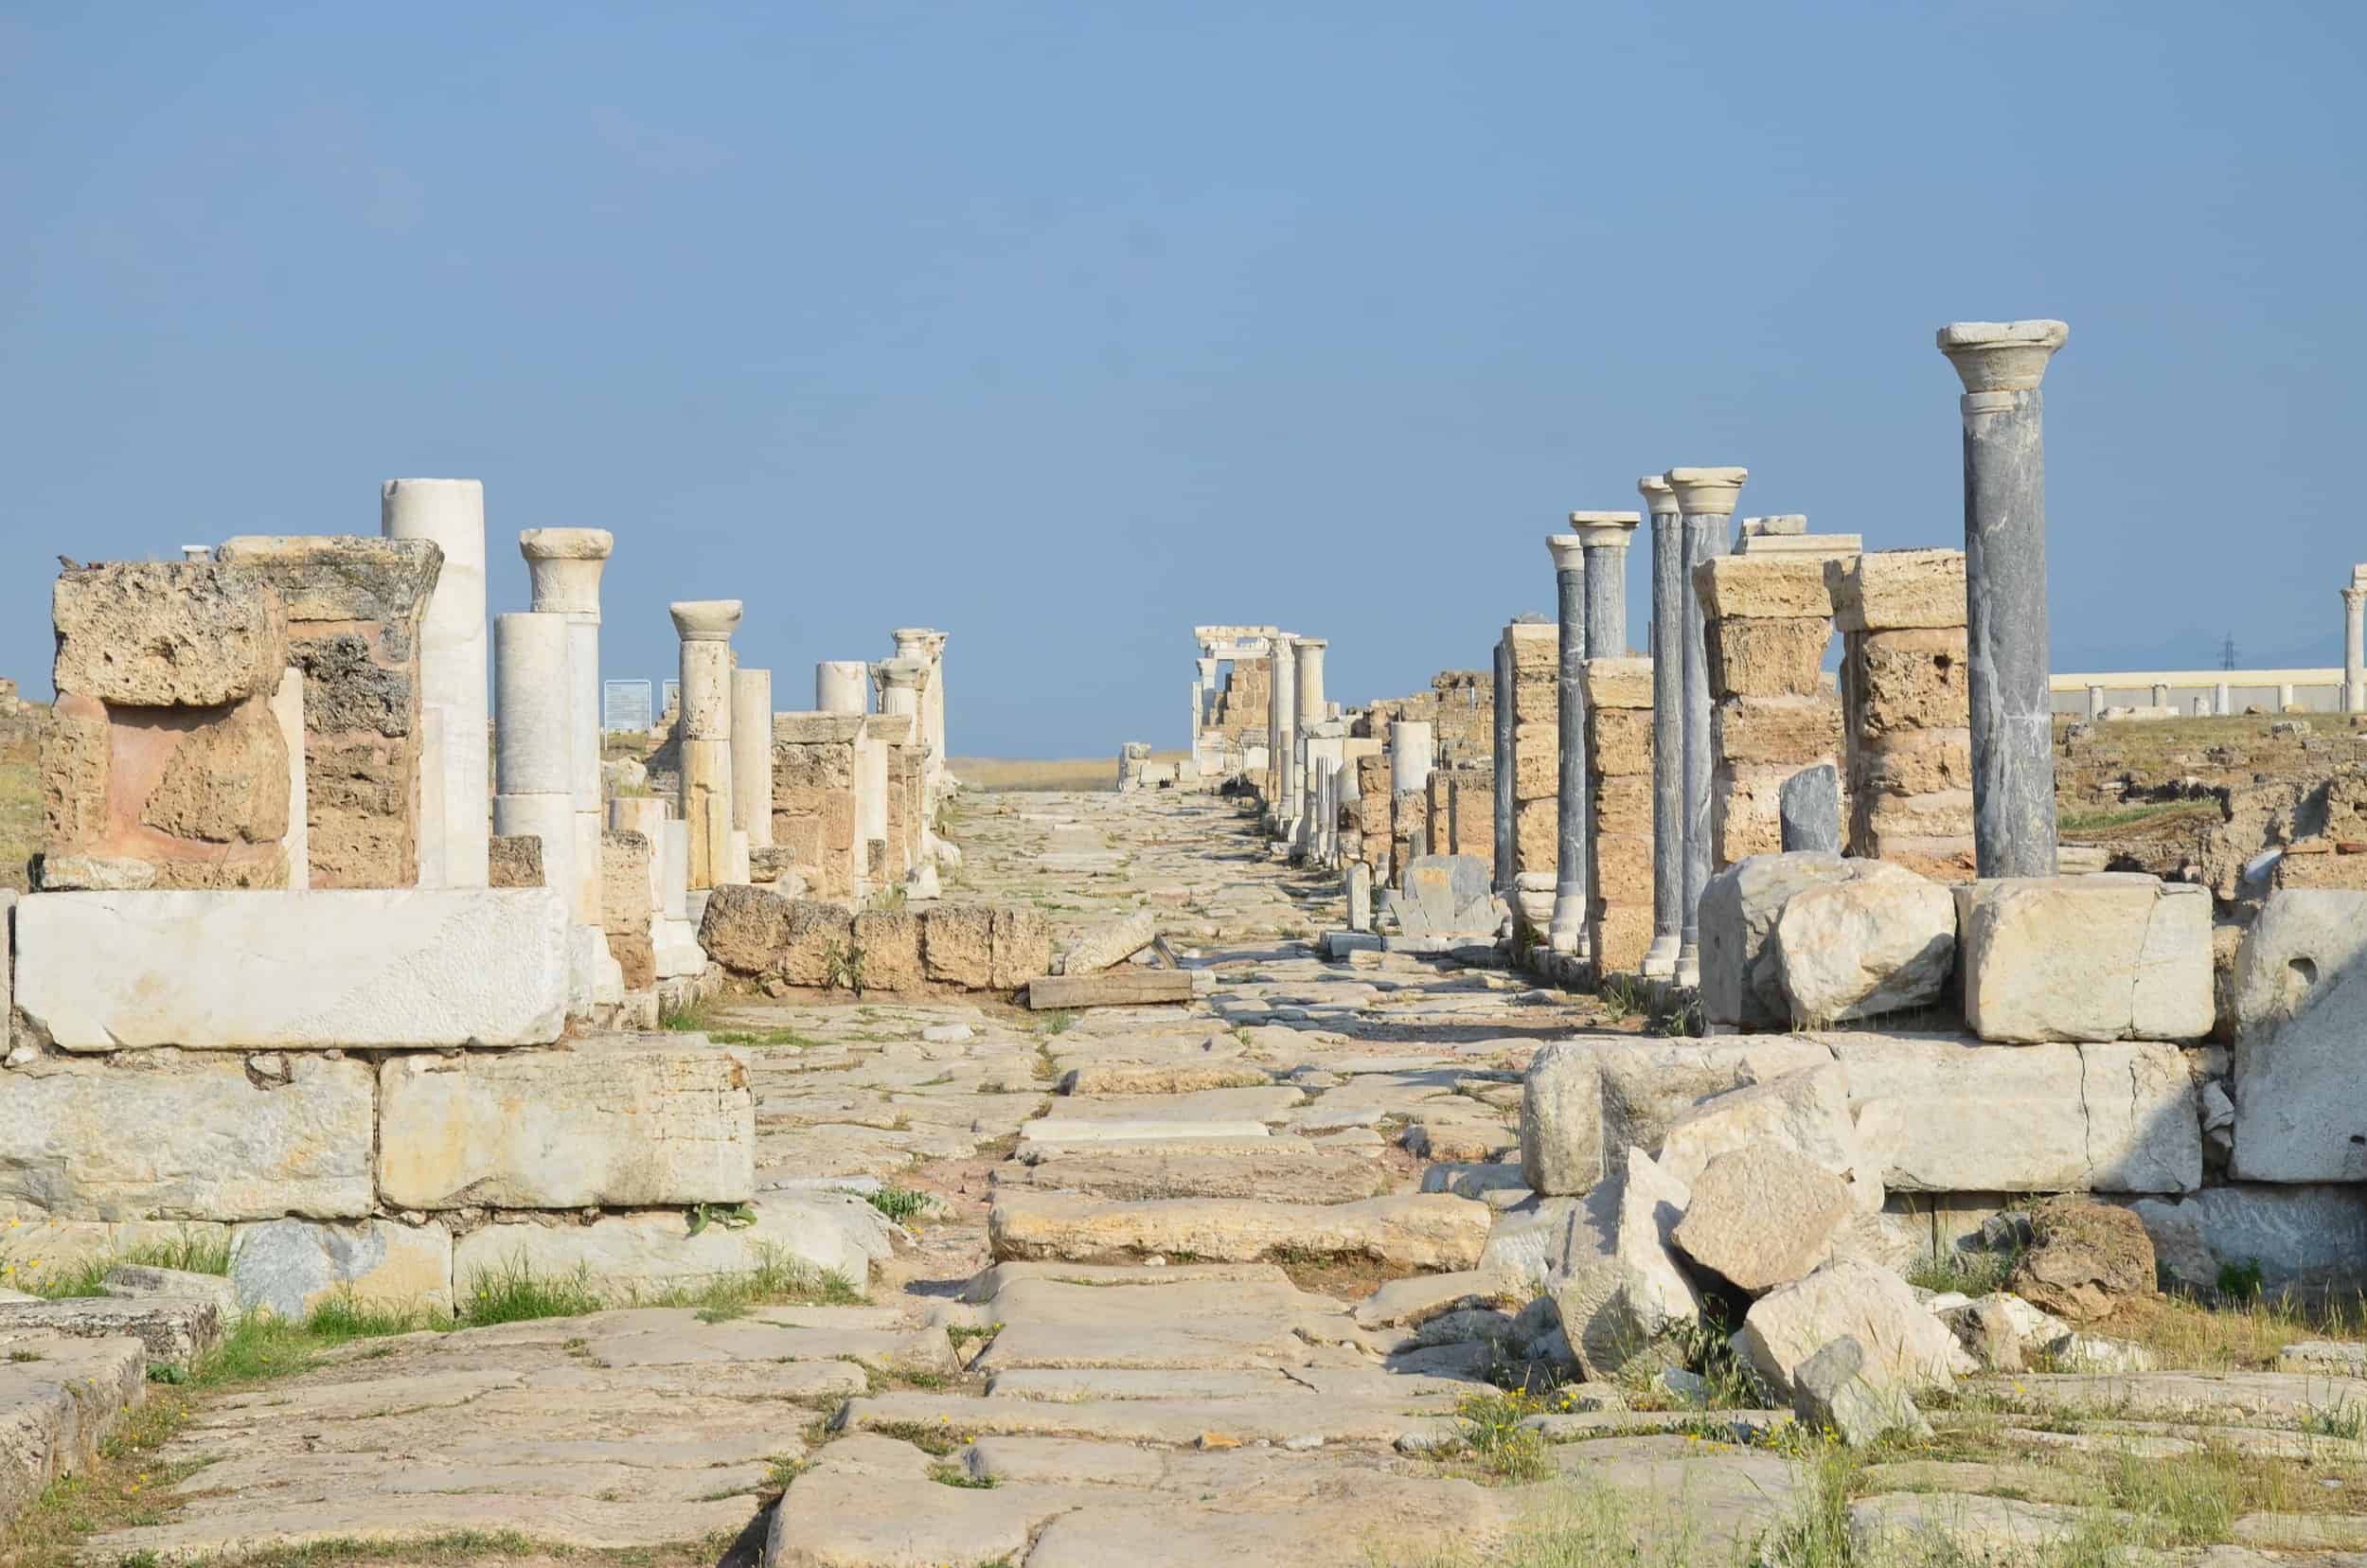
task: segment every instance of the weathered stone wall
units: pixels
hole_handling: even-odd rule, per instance
[[[1964,560],[1961,550],[1926,549],[1870,553],[1826,564],[1826,579],[1843,643],[1842,687],[1845,711],[1848,854],[1896,862],[1928,875],[1953,880],[1971,876],[1974,866]]]
[[[1272,686],[1272,662],[1263,655],[1233,659],[1225,684],[1218,689],[1204,731],[1219,732],[1237,742],[1264,738],[1269,724]]]
[[[279,888],[289,885],[291,798],[300,767],[290,756],[302,721],[289,702],[274,706],[288,677],[289,622],[280,596],[266,583],[236,568],[209,562],[130,562],[70,568],[53,588],[56,704],[41,757],[44,830],[42,884],[49,888]]]
[[[1558,796],[1558,626],[1551,622],[1518,623],[1506,628],[1505,637],[1514,682],[1514,732],[1509,751],[1513,770],[1514,874],[1524,879],[1533,905],[1539,891],[1549,905],[1557,867]],[[1542,929],[1542,915],[1535,922]]]
[[[1352,725],[1351,734],[1385,739],[1394,722],[1418,722],[1432,724],[1443,761],[1482,760],[1492,758],[1494,722],[1493,674],[1486,671],[1446,670],[1433,676],[1430,691],[1373,703]]]
[[[1700,562],[1693,576],[1702,606],[1712,714],[1711,857],[1713,871],[1750,856],[1781,851],[1780,789],[1792,775],[1823,762],[1840,766],[1842,723],[1839,692],[1825,685],[1820,666],[1832,635],[1832,609],[1822,561],[1784,557],[1725,557]]]
[[[289,632],[288,660],[303,673],[304,741],[310,886],[328,888],[394,888],[417,884],[421,744],[419,629],[441,569],[442,552],[431,540],[341,537],[242,537],[226,541],[215,558],[276,590],[285,609]]]
[[[1450,795],[1449,823],[1446,853],[1475,856],[1492,865],[1494,823],[1494,771],[1492,762],[1460,762],[1433,775],[1447,777]]]
[[[866,721],[860,715],[801,712],[773,715],[773,829],[774,846],[784,848],[817,898],[850,900],[855,894],[860,868],[856,835],[858,766],[857,744]]]
[[[1604,658],[1590,661],[1587,668],[1588,784],[1593,804],[1593,833],[1588,850],[1589,926],[1592,952],[1601,974],[1637,972],[1654,933],[1652,660],[1644,658]]]
[[[1350,804],[1350,825],[1358,838],[1360,859],[1377,871],[1391,852],[1395,832],[1390,762],[1384,749],[1354,757],[1352,764],[1358,771],[1359,798]]]

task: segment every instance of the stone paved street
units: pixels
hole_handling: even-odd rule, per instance
[[[432,1547],[466,1559],[524,1559],[564,1548],[651,1548],[661,1560],[832,1564],[1401,1564],[1505,1561],[1550,1537],[1560,1560],[1727,1561],[1782,1531],[1815,1467],[1780,1435],[1789,1414],[1698,1410],[1648,1388],[1505,1405],[1496,1384],[1522,1381],[1531,1326],[1519,1223],[1521,1076],[1539,1042],[1586,1029],[1638,1031],[1593,999],[1531,990],[1509,972],[1379,952],[1322,962],[1308,941],[1338,915],[1253,838],[1254,822],[1214,795],[966,795],[958,896],[1034,901],[1063,936],[1110,913],[1148,906],[1204,989],[1190,1005],[1043,1014],[970,1001],[726,998],[702,1023],[755,1057],[760,1216],[768,1196],[834,1186],[911,1196],[910,1221],[861,1305],[641,1308],[353,1342],[299,1375],[206,1392],[156,1461],[177,1479],[151,1521],[92,1539],[89,1561],[177,1560],[337,1541],[366,1561]],[[2261,1374],[2212,1381],[2166,1374],[2027,1380],[2000,1395],[2034,1414],[1993,1461],[1904,1465],[1863,1519],[1911,1524],[1945,1504],[2017,1541],[2050,1521],[2035,1482],[2073,1443],[2138,1445],[2232,1443],[2305,1452],[2323,1484],[2350,1496],[2358,1442],[2305,1432],[2330,1380]],[[2345,1545],[2346,1515],[2319,1537],[2263,1515],[2262,1543]],[[2109,1404],[2111,1432],[2081,1438],[2070,1415]],[[2281,1559],[2233,1547],[2182,1559],[2230,1565]]]

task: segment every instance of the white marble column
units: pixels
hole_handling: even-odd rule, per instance
[[[544,886],[573,900],[579,884],[573,770],[574,690],[570,679],[569,621],[558,613],[519,612],[500,615],[492,620],[497,700],[494,710],[494,794],[491,804],[491,830],[503,836],[533,836],[541,841]],[[590,1011],[598,966],[583,937],[584,923],[578,912],[574,918],[570,1011],[579,1016]]]
[[[862,661],[822,661],[815,666],[815,710],[828,713],[862,715],[868,710],[869,676],[867,665]]]
[[[677,601],[668,607],[681,640],[680,711],[676,735],[680,772],[679,811],[688,829],[687,884],[692,891],[710,889],[728,879],[732,831],[731,779],[732,656],[729,640],[742,615],[741,600]]]
[[[2223,680],[2216,684],[2215,694],[2215,704],[2214,712],[2219,716],[2228,716],[2232,711],[2231,683]]]
[[[1435,758],[1434,728],[1429,722],[1393,721],[1390,726],[1389,743],[1393,822],[1423,804]],[[1410,860],[1416,854],[1436,853],[1436,846],[1414,843],[1417,834],[1401,834],[1408,839]],[[1399,886],[1404,885],[1408,867],[1403,864],[1392,864],[1392,880]]]
[[[1287,838],[1294,825],[1291,819],[1293,775],[1292,764],[1296,729],[1294,638],[1285,634],[1272,638],[1272,675],[1270,697],[1270,771],[1274,784],[1273,797],[1269,806],[1273,835]]]
[[[2345,614],[2344,707],[2349,713],[2367,711],[2367,584],[2358,581],[2355,575],[2354,584],[2340,590]]]
[[[439,795],[433,810],[422,803],[419,885],[479,889],[489,882],[489,766],[487,747],[489,668],[484,500],[481,482],[469,479],[394,479],[382,485],[382,535],[393,539],[427,539],[438,544],[444,559],[421,625],[419,653],[422,707],[440,714],[441,742],[438,755],[422,754],[420,788]],[[440,819],[442,830],[431,838],[426,826]]]
[[[765,848],[773,846],[772,671],[740,668],[733,670],[731,747],[733,824],[736,830],[746,832],[750,848]]]
[[[1324,694],[1325,662],[1328,639],[1308,636],[1293,643],[1293,683],[1294,724],[1292,811],[1298,822],[1293,834],[1295,850],[1304,854],[1309,844],[1308,825],[1314,814],[1309,740],[1317,725],[1327,722],[1327,708]]]
[[[898,628],[891,632],[897,659],[914,663],[921,668],[920,693],[914,710],[921,739],[926,748],[923,780],[924,846],[932,838],[936,801],[943,772],[942,710],[936,704],[937,695],[934,676],[944,634],[928,628]]]
[[[2105,705],[2105,688],[2097,685],[2090,685],[2087,689],[2088,706],[2088,716],[2091,721],[2100,719]]]
[[[1699,903],[1710,870],[1711,716],[1703,611],[1693,585],[1693,567],[1725,553],[1727,521],[1734,513],[1748,471],[1740,467],[1673,468],[1664,476],[1676,493],[1684,542],[1682,597],[1683,739],[1684,840],[1681,948],[1676,977],[1682,986],[1699,984]]]
[[[606,530],[592,528],[543,528],[521,531],[518,543],[528,567],[533,611],[560,615],[568,626],[566,681],[569,693],[569,779],[576,815],[573,900],[577,924],[601,928],[599,840],[602,828],[599,710],[600,587],[604,567],[613,551],[613,536]]]
[[[1684,574],[1682,523],[1675,492],[1663,475],[1647,475],[1637,481],[1652,522],[1652,615],[1648,648],[1653,659],[1653,829],[1654,937],[1639,967],[1645,978],[1673,978],[1682,947],[1683,908],[1682,663],[1679,654]]]

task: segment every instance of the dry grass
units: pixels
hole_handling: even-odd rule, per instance
[[[2109,1320],[2091,1327],[2098,1332],[2136,1342],[2154,1351],[2158,1365],[2207,1371],[2275,1369],[2279,1350],[2287,1345],[2317,1339],[2357,1340],[2367,1336],[2367,1301],[2355,1294],[2331,1301],[2306,1302],[2287,1297],[2205,1305],[2180,1294],[2122,1303]]]
[[[27,735],[0,742],[0,887],[25,891],[28,887],[27,862],[39,846],[44,829],[39,778],[39,742]]]
[[[949,770],[967,787],[990,792],[1108,792],[1116,789],[1117,764],[1114,753],[1109,757],[1066,759],[1021,759],[955,757],[948,759]],[[1153,761],[1171,762],[1184,760],[1189,754],[1182,751],[1153,753]]]

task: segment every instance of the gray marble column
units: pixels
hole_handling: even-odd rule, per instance
[[[1494,650],[1493,731],[1493,886],[1509,901],[1515,889],[1517,831],[1514,785],[1515,680],[1506,633],[1501,635]]]
[[[1982,878],[2057,874],[2045,535],[2041,382],[2051,356],[2066,340],[2069,329],[2060,321],[2036,320],[2008,323],[1959,322],[1941,328],[1936,341],[1960,376],[1964,461],[1968,684],[1976,862]]]
[[[1272,835],[1287,838],[1294,826],[1291,808],[1294,781],[1293,757],[1296,729],[1294,638],[1280,634],[1273,639],[1272,674],[1269,702],[1272,713],[1270,764],[1275,793],[1270,805]]]
[[[2367,607],[2367,586],[2354,585],[2340,590],[2345,608],[2345,664],[2344,708],[2353,713],[2367,711],[2367,619],[2362,613]]]
[[[1583,539],[1573,534],[1548,536],[1546,543],[1556,569],[1558,626],[1557,696],[1557,855],[1555,896],[1549,926],[1549,941],[1554,952],[1579,953],[1586,932],[1587,898],[1585,876],[1584,795],[1585,772],[1583,691],[1587,639],[1587,595]]]
[[[1584,543],[1586,609],[1586,659],[1625,657],[1626,653],[1626,560],[1629,540],[1640,524],[1640,514],[1632,511],[1572,512],[1570,519],[1575,535]],[[1595,807],[1585,744],[1584,678],[1580,678],[1580,852],[1582,866],[1590,864],[1596,834]],[[1588,957],[1592,924],[1591,890],[1588,906],[1582,911],[1577,951]],[[1582,875],[1582,883],[1591,882],[1591,875]]]
[[[1649,645],[1653,660],[1654,937],[1639,970],[1647,978],[1672,978],[1682,948],[1682,675],[1678,625],[1682,614],[1683,575],[1681,521],[1674,491],[1664,477],[1652,475],[1637,481],[1650,512],[1652,532],[1652,612]]]
[[[1727,529],[1748,471],[1740,467],[1672,468],[1664,476],[1676,494],[1683,543],[1680,633],[1682,639],[1682,789],[1684,831],[1681,945],[1676,979],[1682,985],[1699,984],[1699,904],[1710,870],[1711,711],[1702,608],[1693,586],[1693,567],[1725,553]]]

